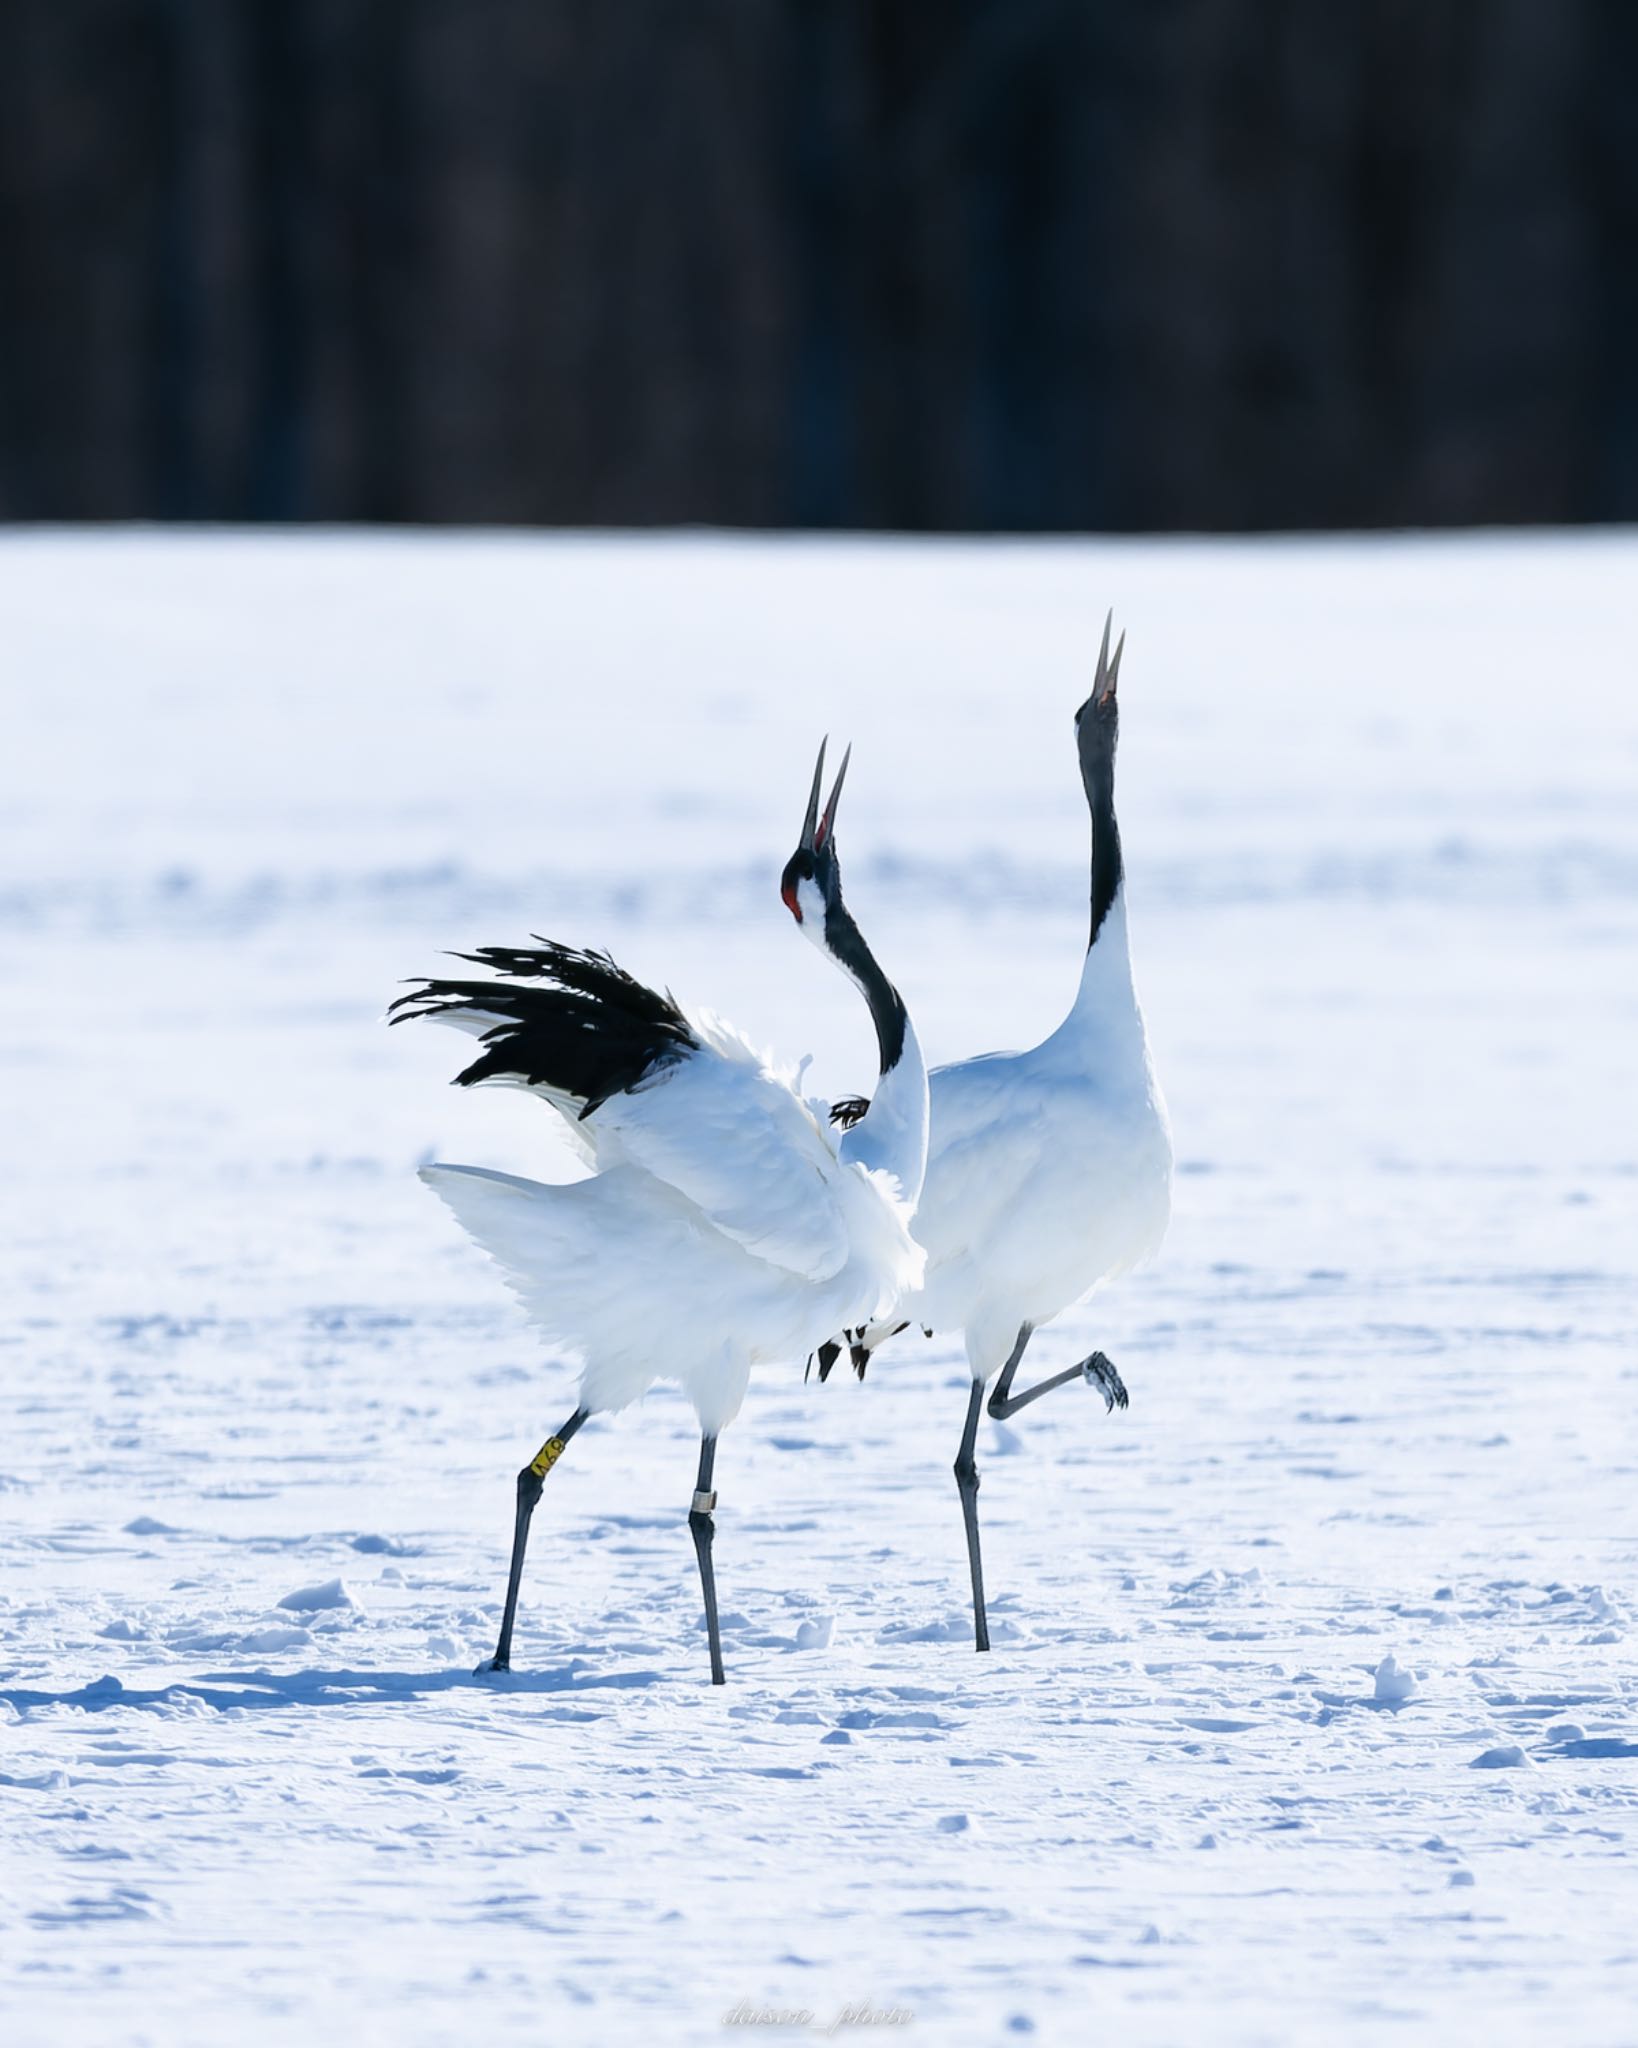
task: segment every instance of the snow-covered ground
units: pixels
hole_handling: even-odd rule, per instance
[[[1638,2037],[1638,1357],[1638,685],[1638,542],[1629,537],[1297,545],[941,545],[452,537],[22,535],[0,540],[0,1246],[0,2039],[35,2044],[719,2043],[734,2011],[900,2014],[835,2038],[1218,2044],[1472,2038],[1614,2044]],[[1040,1036],[1068,1003],[1084,931],[1086,826],[1069,731],[1108,604],[1128,630],[1119,790],[1138,971],[1178,1143],[1176,1217],[1161,1260],[1036,1339],[1043,1368],[1107,1348],[1133,1391],[1128,1415],[1070,1389],[979,1440],[996,1651],[973,1656],[953,1460],[965,1397],[956,1346],[900,1338],[862,1385],[769,1375],[722,1444],[717,1546],[730,1685],[708,1687],[692,1546],[693,1416],[672,1391],[586,1430],[548,1482],[509,1682],[471,1677],[497,1620],[515,1470],[571,1403],[567,1368],[539,1356],[493,1276],[412,1175],[429,1153],[546,1174],[561,1168],[546,1114],[517,1096],[451,1091],[459,1040],[379,1022],[395,984],[454,946],[549,931],[719,1007],[838,1093],[870,1079],[864,1009],[790,927],[775,894],[821,731],[856,743],[841,845],[853,901],[938,1060]]]

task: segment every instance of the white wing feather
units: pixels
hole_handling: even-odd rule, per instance
[[[636,1090],[608,1099],[586,1121],[603,1168],[623,1163],[639,1166],[678,1191],[726,1235],[753,1254],[813,1283],[831,1279],[850,1258],[851,1235],[838,1178],[845,1173],[827,1135],[787,1078],[774,1071],[743,1038],[721,1020],[707,1015],[691,1017],[701,1050],[663,1070]]]

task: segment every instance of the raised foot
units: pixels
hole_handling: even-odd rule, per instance
[[[1107,1413],[1118,1407],[1124,1411],[1129,1405],[1129,1397],[1121,1377],[1113,1363],[1102,1352],[1096,1352],[1082,1362],[1081,1371],[1085,1383],[1098,1389],[1104,1395]]]

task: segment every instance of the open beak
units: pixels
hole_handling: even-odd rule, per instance
[[[816,844],[815,836],[819,811],[819,804],[828,735],[820,744],[813,782],[799,844],[799,850],[814,851]]]
[[[851,757],[851,745],[844,752],[843,760],[824,811],[819,820],[814,840],[814,851],[818,852],[824,849],[832,837],[836,809]]]
[[[1112,609],[1106,616],[1106,622],[1095,676],[1091,694],[1076,714],[1077,724],[1092,709],[1106,704],[1115,697],[1120,662],[1124,647],[1124,631],[1116,646],[1112,660],[1110,654],[1110,636],[1112,625]]]
[[[828,736],[820,747],[799,847],[817,855],[831,839],[838,801],[851,757],[851,745],[847,749],[822,815],[819,806]]]

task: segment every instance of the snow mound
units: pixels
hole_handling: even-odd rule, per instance
[[[282,1597],[276,1604],[280,1609],[301,1612],[336,1610],[359,1611],[359,1603],[344,1580],[338,1577],[321,1583],[297,1589]]]
[[[1414,1696],[1417,1690],[1417,1679],[1413,1672],[1399,1665],[1394,1654],[1388,1653],[1381,1661],[1374,1674],[1374,1699],[1380,1703],[1393,1703],[1406,1700]]]

